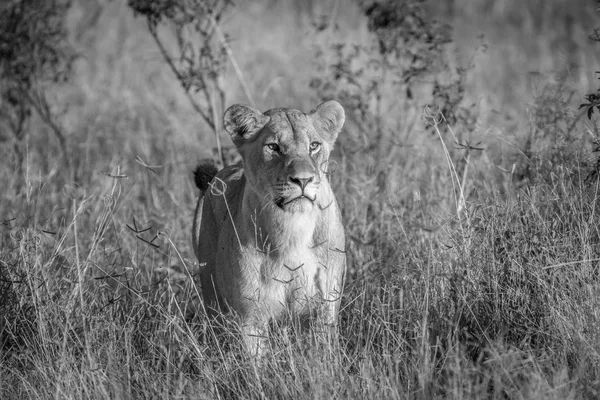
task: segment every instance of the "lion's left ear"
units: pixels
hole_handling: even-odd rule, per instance
[[[322,133],[326,135],[326,139],[332,147],[345,122],[345,113],[343,107],[338,102],[331,100],[318,105],[315,109],[310,112],[309,116],[312,118],[316,128]]]
[[[265,115],[258,110],[252,107],[244,105],[237,104],[228,108],[224,114],[223,120],[225,129],[230,135],[235,145],[239,146],[245,142],[252,140],[264,127],[270,120],[270,117]]]

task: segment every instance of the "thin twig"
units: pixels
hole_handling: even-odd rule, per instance
[[[51,113],[48,107],[48,103],[43,92],[40,91],[36,96],[38,101],[34,97],[27,89],[21,87],[21,91],[28,100],[42,120],[53,132],[58,139],[61,150],[69,163],[69,157],[66,157],[67,153],[67,146],[65,137],[60,127],[52,120]]]
[[[557,268],[567,266],[578,264],[586,262],[591,262],[600,261],[600,258],[596,258],[594,259],[590,259],[580,260],[562,263],[552,265],[543,267],[540,269],[545,270],[553,268]]]
[[[241,84],[246,97],[248,101],[252,107],[256,107],[254,100],[251,94],[250,89],[237,62],[229,45],[226,40],[213,16],[210,16],[210,20],[220,41],[228,56],[240,83]]]
[[[154,39],[163,57],[174,73],[183,88],[187,98],[194,109],[204,120],[216,134],[217,133],[213,122],[209,116],[204,112],[200,106],[194,99],[191,95],[189,91],[185,87],[183,83],[183,77],[173,62],[172,59],[167,52],[159,37],[155,27],[152,24],[150,20],[148,20],[148,25],[150,32]]]

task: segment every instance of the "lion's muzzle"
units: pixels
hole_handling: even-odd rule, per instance
[[[310,175],[312,176],[304,177],[300,177],[290,176],[289,179],[290,182],[299,186],[303,192],[309,183],[314,181],[314,176]]]

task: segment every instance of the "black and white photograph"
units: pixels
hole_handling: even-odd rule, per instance
[[[600,400],[600,2],[592,0],[0,0],[0,400],[224,399]]]

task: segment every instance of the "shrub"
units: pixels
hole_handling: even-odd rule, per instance
[[[66,15],[70,4],[69,0],[7,0],[0,3],[0,132],[10,132],[11,138],[0,136],[0,140],[13,140],[17,166],[22,165],[23,155],[20,144],[28,131],[28,123],[33,112],[37,113],[40,118],[52,131],[59,143],[61,150],[66,153],[67,145],[63,130],[55,116],[53,108],[47,97],[46,86],[50,84],[64,83],[69,79],[71,68],[75,55],[68,43],[65,22]]]
[[[216,141],[216,161],[221,167],[228,164],[227,150],[223,149],[220,139],[221,124],[220,119],[224,112],[225,98],[222,81],[230,53],[226,35],[219,28],[219,22],[233,4],[228,0],[178,1],[173,0],[129,0],[129,5],[135,13],[146,18],[149,30],[165,60],[180,83],[194,109],[214,133]],[[159,29],[160,24],[167,24],[172,27],[177,45],[177,54],[173,55],[167,49],[165,43],[169,35],[167,31]]]
[[[354,174],[360,181],[359,193],[342,196],[342,209],[349,214],[356,214],[361,218],[347,223],[350,235],[358,239],[358,243],[371,243],[373,238],[377,238],[373,246],[361,246],[369,255],[359,255],[363,258],[373,258],[368,274],[378,274],[393,266],[384,267],[378,261],[399,254],[398,240],[402,241],[407,236],[390,233],[390,222],[396,215],[385,205],[390,198],[402,203],[396,192],[406,183],[399,177],[412,167],[414,152],[411,148],[421,146],[429,139],[415,137],[416,128],[422,119],[424,105],[430,105],[434,114],[445,116],[445,120],[436,121],[437,127],[445,133],[448,125],[460,123],[465,131],[473,130],[475,120],[473,112],[464,105],[466,70],[453,66],[449,55],[452,40],[450,27],[437,21],[429,19],[422,0],[374,0],[359,2],[360,9],[367,21],[368,39],[365,43],[334,42],[328,48],[316,47],[318,75],[311,80],[310,85],[321,99],[337,99],[343,104],[347,114],[344,136],[340,136],[339,151],[348,162],[339,169],[345,174]],[[459,150],[450,148],[452,158],[465,167],[466,152],[476,149],[467,144],[460,148],[460,135],[455,140]],[[359,210],[353,209],[358,194],[369,200],[368,207]],[[314,25],[319,32],[338,28],[320,22]],[[351,271],[351,276],[367,273],[365,269],[358,268]],[[432,164],[424,174],[434,173]],[[424,127],[432,133],[431,124]],[[361,232],[354,231],[355,222]],[[356,252],[350,252],[351,260]],[[386,238],[395,238],[388,243]],[[427,178],[417,177],[415,181]]]

